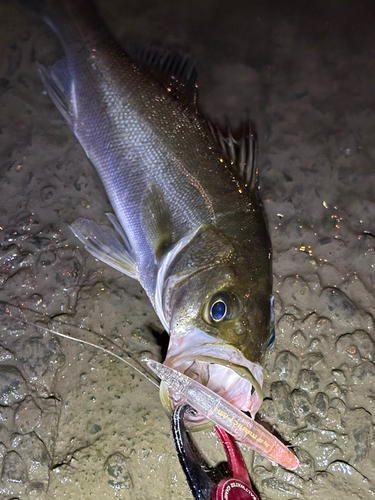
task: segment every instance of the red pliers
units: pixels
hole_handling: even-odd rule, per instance
[[[194,411],[189,405],[185,404],[177,407],[174,411],[172,417],[172,429],[175,447],[182,467],[195,500],[259,500],[259,497],[254,493],[250,479],[243,459],[240,451],[233,437],[228,434],[219,426],[214,427],[224,447],[232,477],[223,478],[217,483],[211,479],[205,470],[198,452],[194,447],[188,436],[184,422],[185,413]]]

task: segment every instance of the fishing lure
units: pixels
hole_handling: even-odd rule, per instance
[[[176,404],[187,403],[215,424],[221,427],[236,439],[267,458],[291,470],[296,470],[299,465],[299,459],[273,435],[262,426],[205,386],[181,373],[153,360],[149,360],[147,364],[170,389],[171,397]]]
[[[291,451],[261,425],[204,385],[181,373],[154,360],[147,360],[147,366],[161,379],[164,388],[168,390],[175,406],[185,403],[189,404],[202,415],[227,432],[240,442],[248,446],[270,460],[279,464],[290,470],[296,470],[299,465],[299,460]],[[122,348],[102,335],[99,336],[101,341],[107,343],[108,349],[92,342],[59,332],[15,316],[9,313],[10,318],[35,327],[46,332],[91,346],[113,356],[123,362],[157,387],[159,386],[141,363],[137,359],[127,360],[124,355],[133,358]],[[2,302],[8,310],[12,308],[19,310],[16,306]],[[122,355],[116,354],[113,350],[118,350]],[[138,363],[140,367],[136,367],[134,363]]]

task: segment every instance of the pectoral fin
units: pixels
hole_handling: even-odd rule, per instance
[[[143,222],[147,239],[157,259],[160,259],[171,246],[172,244],[172,223],[170,211],[162,192],[157,186],[150,186],[143,198],[142,206],[143,218]]]
[[[137,279],[137,265],[130,248],[126,235],[123,236],[125,244],[128,248],[123,245],[116,236],[113,230],[109,227],[104,225],[100,225],[93,221],[81,218],[72,223],[70,227],[75,235],[84,245],[87,251],[96,258],[125,274],[132,278]],[[120,228],[119,235],[124,234],[115,216],[111,215],[110,219],[116,228]]]

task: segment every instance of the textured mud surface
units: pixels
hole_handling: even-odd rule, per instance
[[[375,240],[375,55],[374,10],[370,2],[244,2],[101,1],[102,14],[118,37],[172,44],[188,49],[196,59],[200,76],[200,105],[206,116],[218,122],[239,126],[248,113],[256,124],[259,136],[261,187],[274,247],[274,285],[277,341],[265,361],[265,400],[259,415],[295,448],[302,466],[293,474],[248,451],[244,453],[261,500],[371,499],[375,497],[375,334],[374,330]],[[53,38],[14,2],[0,2],[0,299],[23,309],[0,306],[0,499],[187,499],[191,497],[174,453],[169,427],[154,386],[119,362],[88,346],[59,338],[13,318],[19,318],[94,342],[100,340],[87,329],[114,340],[138,359],[148,355],[162,360],[164,339],[161,325],[138,284],[91,258],[71,235],[68,224],[81,215],[104,223],[104,213],[111,210],[99,179],[43,89],[35,63],[57,53]],[[212,461],[222,458],[214,436],[208,433],[198,437]]]

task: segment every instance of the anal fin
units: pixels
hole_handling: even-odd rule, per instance
[[[129,246],[127,249],[119,240],[116,236],[113,230],[109,227],[104,225],[100,225],[91,220],[80,218],[73,222],[70,227],[75,235],[84,245],[87,251],[96,258],[121,272],[134,279],[138,279],[137,272],[137,264]],[[118,221],[113,215],[110,219],[113,224],[114,219],[118,225]],[[130,245],[126,237],[125,245]]]

